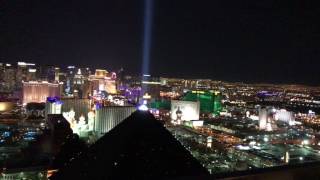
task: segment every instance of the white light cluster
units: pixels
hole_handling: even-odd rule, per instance
[[[172,100],[171,103],[171,119],[175,120],[177,119],[177,115],[176,113],[178,110],[179,108],[182,113],[182,115],[181,120],[186,121],[195,120],[199,120],[200,107],[200,103],[198,102],[188,101],[184,101]]]

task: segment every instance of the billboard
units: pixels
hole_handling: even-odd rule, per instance
[[[195,101],[188,101],[172,100],[171,103],[171,119],[174,120],[181,120],[186,121],[195,120],[199,120],[200,105],[199,101],[193,102]]]

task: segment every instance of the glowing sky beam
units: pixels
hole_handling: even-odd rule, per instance
[[[145,7],[144,18],[144,27],[143,52],[142,70],[142,74],[149,74],[149,69],[151,49],[151,41],[152,29],[152,25],[153,17],[152,19],[153,13],[153,0],[144,0]]]

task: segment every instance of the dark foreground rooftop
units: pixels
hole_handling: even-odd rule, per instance
[[[169,131],[148,112],[141,112],[137,111],[105,135],[90,147],[88,151],[83,153],[71,161],[55,175],[50,179],[134,179],[177,178],[197,178],[209,175],[207,171],[171,134]]]

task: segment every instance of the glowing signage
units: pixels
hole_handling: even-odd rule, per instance
[[[186,101],[172,100],[171,103],[171,118],[174,120],[182,120],[186,121],[195,120],[199,120],[200,104],[197,100],[197,102],[190,101]]]
[[[28,69],[29,72],[36,72],[38,70],[34,69]]]
[[[143,97],[143,99],[151,99],[151,94],[150,96],[147,92]]]

